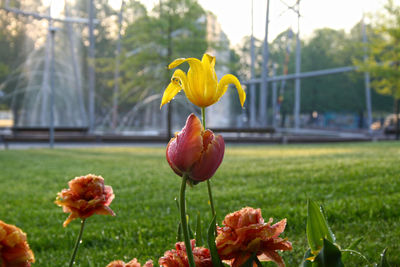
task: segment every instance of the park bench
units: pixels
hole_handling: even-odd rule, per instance
[[[50,133],[50,127],[13,127],[11,136],[6,137],[6,139],[10,139],[10,141],[25,142],[45,141],[49,141]],[[90,141],[91,137],[88,134],[88,127],[54,127],[54,136],[55,140],[60,141]]]
[[[272,136],[276,131],[275,128],[271,127],[246,128],[228,127],[220,128],[216,127],[212,127],[211,129],[214,133],[221,134],[225,134],[224,139],[231,141],[237,141],[250,140],[255,139],[250,137],[254,135],[254,134],[261,135],[268,135]],[[256,137],[256,139],[265,140],[265,137],[261,138],[261,139]]]

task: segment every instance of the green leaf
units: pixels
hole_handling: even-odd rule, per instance
[[[313,267],[344,267],[344,265],[341,258],[341,252],[339,248],[331,242],[328,240],[324,238],[323,241],[323,246],[319,253],[316,257],[313,263]]]
[[[182,226],[180,221],[178,224],[178,226],[176,240],[178,242],[179,242],[183,241],[182,236]]]
[[[379,264],[376,265],[376,267],[390,267],[390,266],[386,258],[386,256],[387,248],[385,248],[383,252],[381,254],[381,258]]]
[[[192,230],[190,226],[189,216],[188,215],[186,216],[188,228],[189,233],[189,237],[190,239],[194,239],[194,235]]]
[[[201,225],[200,213],[198,211],[197,215],[197,219],[195,220],[197,220],[195,236],[196,238],[196,245],[198,246],[202,246],[203,244],[202,232]]]
[[[352,250],[356,248],[361,242],[364,238],[365,237],[361,237],[357,239],[346,249],[351,250]]]
[[[222,267],[223,265],[219,257],[218,252],[216,247],[215,238],[215,230],[216,220],[216,216],[214,216],[208,228],[208,231],[207,240],[210,251],[211,256],[213,265],[213,267]]]
[[[335,238],[327,223],[322,210],[314,201],[308,199],[308,205],[307,228],[306,228],[308,243],[312,252],[316,252],[320,250],[323,246],[323,240],[326,239],[332,243],[335,243]]]

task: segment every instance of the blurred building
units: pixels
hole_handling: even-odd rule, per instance
[[[209,44],[209,48],[207,52],[212,55],[216,57],[216,71],[219,81],[225,74],[229,73],[230,50],[229,45],[229,40],[227,36],[223,31],[221,26],[218,21],[216,16],[212,12],[207,12],[206,20],[207,40]],[[231,122],[230,111],[230,90],[228,90],[226,94],[221,98],[221,100],[207,109],[207,127],[226,127],[230,126]]]

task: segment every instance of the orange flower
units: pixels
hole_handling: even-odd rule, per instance
[[[13,225],[7,224],[0,220],[0,267],[10,267],[8,266],[16,267],[27,267],[31,266],[31,263],[35,262],[34,255],[27,242],[26,234],[19,228]]]
[[[166,154],[167,160],[174,172],[180,176],[187,174],[192,182],[197,183],[211,178],[218,168],[222,161],[224,154],[225,146],[223,138],[219,135],[215,136],[211,130],[204,130],[200,121],[193,113],[187,119],[185,127],[171,139],[167,146]]]
[[[106,267],[141,267],[141,265],[137,260],[135,257],[134,259],[127,263],[124,263],[124,262],[120,260],[114,261],[108,264]],[[152,260],[148,260],[143,266],[144,267],[153,267],[153,263]]]
[[[286,239],[279,238],[279,235],[284,231],[286,224],[286,218],[271,226],[272,217],[267,224],[262,217],[260,209],[255,209],[247,207],[233,213],[227,215],[223,221],[224,227],[217,227],[218,234],[216,240],[216,244],[220,258],[227,261],[234,267],[239,266],[246,262],[254,252],[260,261],[275,261],[280,267],[285,266],[284,262],[280,255],[275,251],[280,250],[291,250],[293,245]]]
[[[73,219],[79,218],[85,219],[95,214],[115,216],[115,213],[108,207],[114,198],[114,195],[111,186],[104,186],[104,180],[101,176],[97,176],[90,174],[87,175],[75,178],[68,183],[70,189],[64,189],[59,193],[55,202],[58,205],[63,207],[63,211],[67,213],[71,213],[62,226],[66,227]]]
[[[159,259],[160,266],[167,267],[188,267],[189,265],[185,247],[184,242],[179,242],[175,244],[176,250],[170,250],[164,253],[164,256]],[[196,267],[213,267],[210,252],[207,248],[199,247],[195,247],[195,240],[191,240],[191,245],[193,253],[195,263]]]

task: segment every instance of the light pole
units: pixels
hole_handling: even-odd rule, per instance
[[[269,15],[269,6],[270,2],[271,1],[267,0],[266,23],[265,29],[265,33],[263,49],[263,60],[261,78],[261,83],[259,112],[260,116],[260,120],[261,126],[265,126],[268,125],[267,109],[268,97],[268,81],[267,81],[269,69],[268,68],[269,51],[268,42],[268,37]]]
[[[95,67],[95,49],[94,26],[94,5],[93,0],[90,0],[89,3],[89,43],[90,41],[89,48],[89,70],[88,68],[89,75],[89,133],[93,133],[94,129],[95,119]]]
[[[49,134],[49,138],[50,148],[54,148],[54,90],[54,81],[55,55],[54,51],[55,43],[55,34],[57,30],[58,29],[52,26],[52,22],[50,19],[49,24],[50,41],[51,53],[51,59],[50,86],[50,113]]]
[[[298,26],[296,40],[296,54],[295,69],[296,75],[299,75],[301,70],[301,54],[300,33],[300,0],[297,0],[297,12],[296,10],[298,17]],[[294,119],[295,123],[294,128],[297,129],[300,127],[300,99],[301,95],[300,90],[301,90],[300,85],[300,79],[298,76],[295,80],[295,96],[294,115]]]
[[[254,5],[253,0],[252,0],[251,11],[251,21],[252,19],[251,28],[250,52],[251,54],[251,67],[250,71],[251,79],[255,79],[255,57],[254,36],[253,30],[254,26],[254,22],[253,15],[254,9],[253,5]],[[255,84],[251,84],[250,87],[250,127],[255,127],[256,121],[256,94],[255,96],[256,91]]]
[[[364,72],[365,92],[366,98],[367,118],[367,122],[368,132],[372,134],[372,130],[370,127],[372,123],[372,113],[371,102],[370,83],[370,77],[369,72]],[[367,42],[366,27],[365,25],[364,18],[363,16],[362,23],[363,45],[364,45],[364,54],[363,59],[365,63],[368,59],[367,52],[367,46],[366,48]]]

